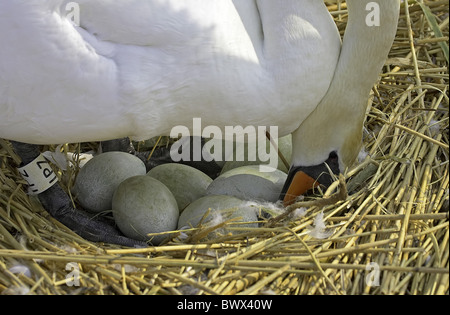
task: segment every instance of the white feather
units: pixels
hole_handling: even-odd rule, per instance
[[[363,147],[362,149],[361,147],[360,153],[359,151],[358,157],[357,159],[358,163],[362,163],[367,157],[368,155],[369,157],[369,152]]]
[[[64,171],[67,170],[68,164],[68,160],[65,154],[61,152],[61,149],[62,145],[58,145],[54,152],[50,151],[46,151],[42,153],[45,158],[52,163],[53,163],[60,169]]]
[[[10,268],[9,269],[10,272],[14,274],[22,274],[30,278],[31,276],[31,272],[28,266],[18,264],[16,265],[15,265]]]
[[[429,124],[429,128],[431,135],[434,136],[441,132],[439,131],[441,130],[440,121],[435,120],[431,120]]]
[[[304,207],[300,207],[300,208],[295,209],[292,214],[292,217],[294,220],[299,219],[305,216],[307,212],[308,209]]]
[[[316,215],[316,216],[314,220],[314,227],[310,227],[308,230],[308,234],[312,237],[319,239],[324,239],[328,238],[334,233],[334,229],[327,229],[323,218],[325,216],[324,215],[323,211]]]

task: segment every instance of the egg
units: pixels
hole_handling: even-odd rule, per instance
[[[236,197],[245,200],[252,200],[273,202],[277,201],[287,177],[287,174],[279,170],[274,170],[271,172],[261,172],[259,165],[249,165],[233,169],[221,175],[213,181],[207,189],[207,195],[227,195]]]
[[[231,196],[219,195],[213,195],[200,198],[189,205],[180,216],[178,222],[178,229],[182,229],[186,227],[196,227],[200,222],[205,213],[210,209],[210,213],[201,224],[214,226],[232,218],[236,218],[240,217],[241,219],[232,222],[251,222],[253,223],[235,225],[241,227],[256,227],[259,225],[254,221],[258,221],[257,213],[257,209],[253,207],[247,202]],[[218,231],[223,234],[229,232],[226,228]],[[214,233],[208,236],[213,239]],[[230,232],[232,233],[240,233],[238,232]]]
[[[263,162],[258,158],[258,154],[256,154],[256,160],[251,162],[248,158],[248,151],[249,147],[257,150],[257,143],[244,143],[244,161],[238,161],[236,157],[236,143],[234,143],[233,149],[234,155],[233,157],[229,157],[223,158],[226,160],[222,166],[222,174],[232,169],[243,166],[250,165],[258,165],[267,163],[269,162]],[[282,155],[284,156],[288,163],[290,163],[292,152],[292,135],[288,135],[278,139],[278,148]],[[282,158],[278,158],[278,169],[282,171],[287,173],[288,169],[281,159]],[[267,139],[266,144],[266,152],[270,152],[270,149],[275,149],[271,145]],[[223,144],[223,152],[225,152],[225,144]]]
[[[160,235],[148,238],[147,234],[171,231],[176,229],[179,216],[179,212],[176,200],[168,188],[161,182],[149,176],[144,175],[131,177],[122,182],[118,187],[113,196],[112,203],[113,216],[117,225],[124,235],[130,238],[143,241],[149,241],[154,245],[158,245],[169,235]]]
[[[146,168],[143,162],[137,157],[128,153],[122,152],[105,152],[94,157],[85,164],[81,169],[76,179],[73,191],[79,202],[84,209],[96,213],[111,209],[113,195],[119,184],[126,179],[133,176],[146,174]]]
[[[189,204],[195,200],[206,195],[206,190],[213,180],[208,175],[190,166],[174,163],[160,165],[155,167],[146,174],[158,180],[167,186],[174,196],[177,202],[179,210],[181,211]]]

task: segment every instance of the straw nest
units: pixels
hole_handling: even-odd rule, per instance
[[[448,214],[449,205],[448,72],[448,1],[431,1],[402,3],[400,23],[395,41],[378,84],[374,87],[367,113],[364,144],[367,154],[323,195],[296,205],[308,209],[300,217],[292,218],[291,214],[266,222],[259,228],[246,228],[242,234],[226,235],[212,241],[201,240],[209,231],[203,226],[187,232],[188,238],[177,238],[159,247],[132,249],[105,244],[95,244],[82,239],[50,217],[37,201],[24,193],[24,184],[17,171],[17,158],[6,141],[1,141],[0,150],[0,294],[449,294],[449,237]],[[347,15],[345,3],[330,0],[327,4],[342,34],[345,28]],[[309,233],[311,225],[318,224],[317,218],[323,214],[324,236],[317,238]],[[77,169],[58,173],[66,189],[72,185]],[[96,144],[65,145],[65,151],[87,150]]]

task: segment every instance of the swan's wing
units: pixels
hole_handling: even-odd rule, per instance
[[[214,12],[208,12],[209,0],[188,0],[184,1],[164,0],[153,0],[149,1],[137,0],[123,0],[119,1],[111,0],[81,0],[76,2],[79,6],[80,14],[79,18],[80,26],[99,40],[108,41],[119,44],[142,46],[166,46],[173,43],[182,42],[192,37],[202,33],[202,29],[207,30],[211,25],[211,16]],[[216,2],[214,11],[219,12],[221,6]]]

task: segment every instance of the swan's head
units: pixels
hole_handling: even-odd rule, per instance
[[[296,198],[304,194],[308,191],[320,185],[327,187],[332,184],[336,175],[340,174],[339,159],[337,151],[332,151],[326,160],[321,163],[312,166],[292,165],[289,171],[288,176],[280,196],[280,200],[283,200],[284,205],[287,206],[293,203]]]
[[[307,121],[296,131],[292,135],[292,162],[285,184],[281,193],[280,198],[287,205],[293,203],[297,197],[304,194],[309,190],[315,188],[320,185],[327,188],[334,182],[340,173],[345,173],[346,169],[352,166],[355,162],[361,150],[362,144],[362,130],[363,118],[348,121],[341,119],[336,115],[331,119],[326,115],[319,115],[320,118],[312,116],[312,121]],[[319,130],[309,125],[311,123],[322,127]],[[316,123],[321,120],[324,122]]]

